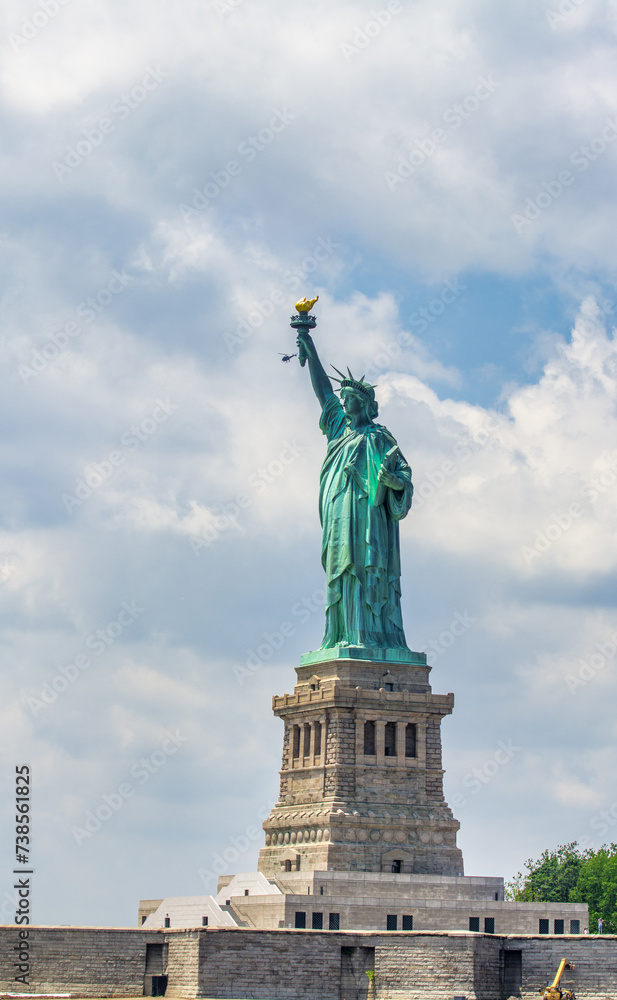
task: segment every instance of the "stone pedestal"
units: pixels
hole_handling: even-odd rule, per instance
[[[319,870],[408,873],[453,876],[463,874],[463,857],[455,842],[459,824],[443,798],[440,723],[453,710],[453,695],[434,695],[428,682],[429,670],[425,654],[395,650],[375,650],[342,648],[303,655],[293,695],[273,698],[273,712],[282,718],[285,725],[279,801],[264,824],[267,845],[260,852],[258,869],[269,879],[286,871]]]

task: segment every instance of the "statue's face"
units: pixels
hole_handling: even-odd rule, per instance
[[[341,399],[343,407],[347,415],[354,416],[361,414],[367,415],[367,409],[366,402],[360,394],[355,392],[351,389],[345,387],[341,393]]]

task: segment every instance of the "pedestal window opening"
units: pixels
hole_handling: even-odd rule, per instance
[[[374,756],[376,752],[375,745],[375,723],[372,721],[367,721],[364,725],[364,754]]]

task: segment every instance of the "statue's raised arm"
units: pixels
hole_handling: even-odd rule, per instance
[[[312,385],[316,395],[322,407],[324,406],[326,401],[329,397],[334,395],[332,384],[320,360],[311,335],[307,332],[299,332],[297,339],[297,344],[299,351],[303,351],[309,365],[309,369]]]

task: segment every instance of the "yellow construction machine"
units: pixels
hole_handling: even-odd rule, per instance
[[[559,985],[562,976],[565,969],[574,969],[573,963],[568,963],[566,959],[562,959],[552,985],[541,988],[542,1000],[576,1000],[574,992],[569,990],[560,990]]]

